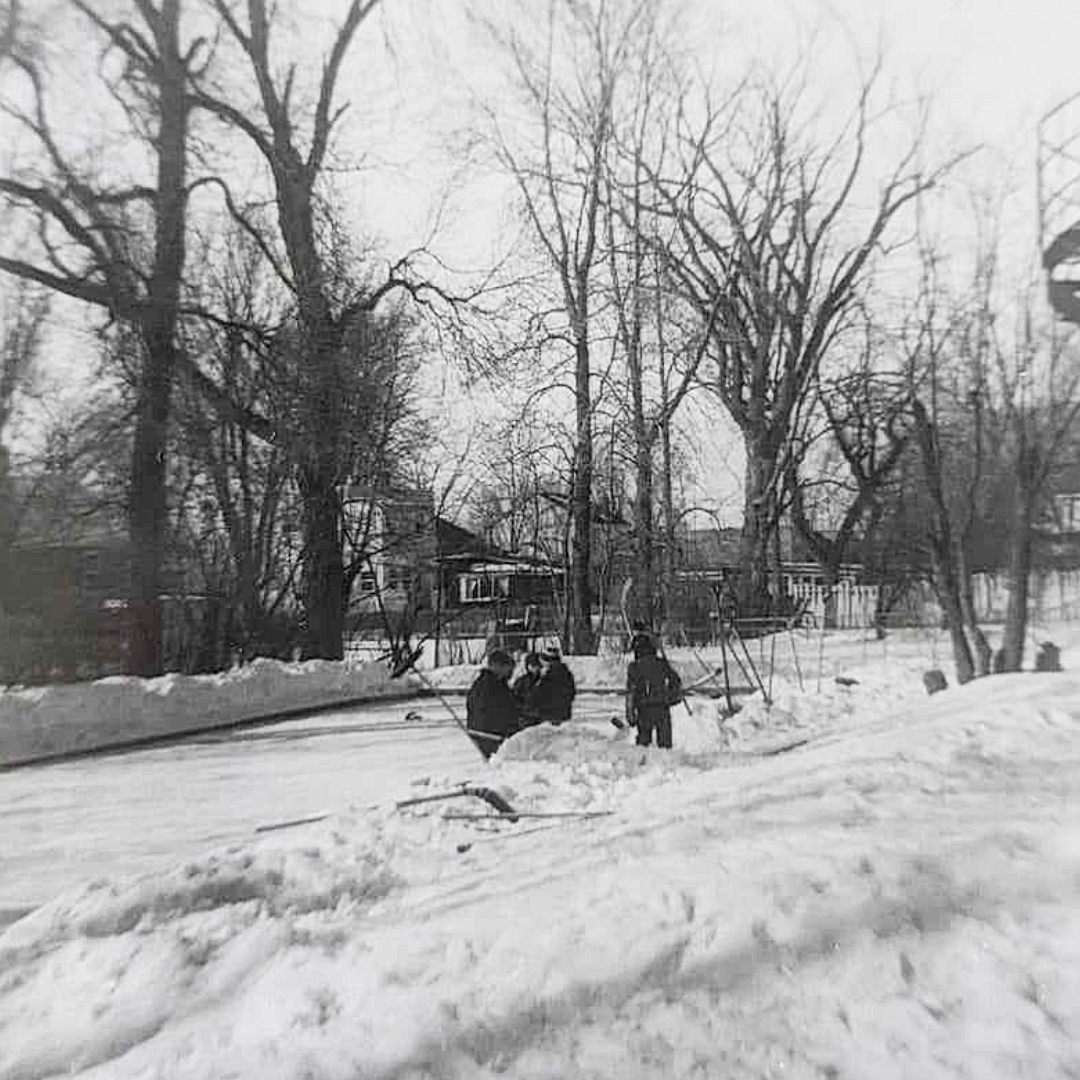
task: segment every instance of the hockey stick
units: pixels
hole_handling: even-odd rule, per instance
[[[501,742],[505,741],[503,737],[469,729],[466,724],[462,721],[452,706],[438,688],[428,680],[416,666],[416,656],[405,670],[411,670],[425,687],[435,695],[464,734],[468,737],[483,759],[487,761],[488,756],[475,741],[475,737],[485,740]]]
[[[445,793],[417,797],[397,802],[395,808],[400,809],[455,798],[472,796],[479,798],[486,802],[501,814],[509,816],[517,814],[511,804],[498,793],[489,788],[480,786],[472,786],[467,783],[462,785],[460,790]]]

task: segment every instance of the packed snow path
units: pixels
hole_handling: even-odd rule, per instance
[[[258,825],[385,802],[408,795],[410,781],[433,772],[468,778],[484,766],[479,756],[437,697],[380,703],[234,733],[197,736],[171,746],[48,765],[0,775],[0,928],[20,913],[90,879],[167,868],[223,842],[249,839]],[[616,696],[582,694],[576,711],[582,720],[599,722],[623,707]],[[450,697],[450,705],[463,717],[463,700]],[[408,713],[419,713],[421,720],[405,720]]]

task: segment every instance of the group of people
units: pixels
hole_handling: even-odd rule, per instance
[[[468,732],[485,757],[490,757],[506,739],[527,727],[542,723],[560,724],[570,719],[576,691],[575,679],[556,648],[540,654],[531,651],[525,656],[523,672],[512,681],[515,659],[502,649],[493,651],[471,687],[466,700]],[[633,658],[627,668],[626,721],[637,730],[637,745],[656,745],[661,748],[672,748],[671,707],[683,700],[683,688],[678,675],[667,659],[659,655],[651,634],[638,630],[630,642]]]
[[[470,735],[486,757],[490,757],[507,738],[528,727],[543,723],[560,724],[570,719],[576,691],[575,679],[556,648],[543,653],[529,652],[525,658],[523,672],[511,682],[515,664],[514,657],[502,650],[493,651],[471,687],[466,700],[467,726]]]

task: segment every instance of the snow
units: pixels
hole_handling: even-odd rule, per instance
[[[195,676],[171,674],[152,679],[109,677],[91,683],[32,688],[0,688],[0,765],[9,765],[48,756],[105,747],[146,738],[209,729],[287,710],[333,705],[344,701],[416,694],[418,682],[411,676],[392,681],[385,664],[318,661],[292,663],[259,658],[250,664],[222,674]]]
[[[490,810],[468,797],[395,810],[392,802],[344,810],[327,821],[204,852],[163,873],[97,880],[54,898],[0,934],[0,1078],[307,1078],[311,1080],[612,1077],[981,1078],[1076,1076],[1080,1066],[1080,675],[1002,675],[927,698],[918,677],[934,658],[914,639],[884,655],[837,635],[824,668],[776,671],[771,709],[760,695],[726,718],[722,701],[699,697],[674,713],[675,752],[641,748],[601,723],[534,728],[511,740],[471,778],[498,790],[520,810],[611,812],[604,817],[459,821],[448,814]],[[461,776],[430,772],[399,796],[449,791]]]

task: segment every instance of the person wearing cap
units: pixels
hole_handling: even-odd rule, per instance
[[[469,691],[466,700],[466,729],[486,758],[490,757],[504,741],[520,729],[520,707],[508,683],[514,667],[513,658],[503,650],[496,650],[489,654],[485,665],[478,674]]]
[[[520,724],[522,728],[543,723],[542,688],[543,668],[539,654],[530,651],[524,658],[524,671],[513,681],[512,688],[520,709]]]
[[[573,702],[576,695],[576,684],[572,673],[563,661],[559,649],[554,647],[545,651],[542,657],[545,669],[538,687],[540,714],[542,721],[558,725],[571,719]]]
[[[670,707],[682,699],[683,690],[680,678],[666,658],[658,656],[655,644],[649,635],[641,634],[634,641],[634,657],[627,669],[626,719],[629,725],[637,728],[637,745],[650,746],[655,732],[657,747],[670,749],[672,745],[672,727]]]

